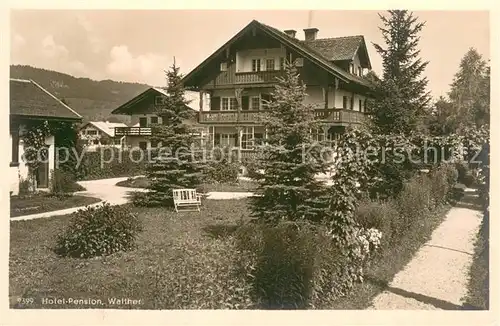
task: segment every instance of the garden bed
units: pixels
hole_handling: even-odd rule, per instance
[[[10,196],[10,216],[14,217],[42,213],[60,210],[70,208],[84,206],[99,202],[99,198],[76,195],[64,196],[57,196],[42,193],[28,196]]]
[[[201,185],[200,188],[205,192],[253,192],[258,184],[252,181],[240,180],[236,183],[206,183]],[[149,180],[145,177],[138,177],[136,178],[131,178],[117,183],[116,186],[135,188],[147,188],[150,184]]]

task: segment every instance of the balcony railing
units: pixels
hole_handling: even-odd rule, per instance
[[[276,77],[283,76],[283,71],[261,71],[259,72],[237,72],[235,75],[235,84],[242,84],[263,83],[271,83],[276,82]]]
[[[202,111],[199,115],[199,122],[209,124],[218,123],[225,124],[248,123],[252,123],[257,124],[262,123],[263,113],[266,111],[251,111],[244,110],[240,111]],[[323,122],[330,122],[342,124],[356,124],[363,123],[366,117],[364,113],[356,111],[344,109],[318,109],[314,111],[315,118]]]
[[[151,129],[153,128],[147,127],[115,127],[115,136],[150,136],[151,134]]]

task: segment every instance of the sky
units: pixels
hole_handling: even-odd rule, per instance
[[[386,14],[382,11],[315,10],[311,12],[302,10],[285,11],[221,10],[40,10],[12,10],[10,16],[11,64],[24,64],[70,74],[76,77],[86,77],[97,80],[110,79],[119,81],[138,82],[156,86],[165,86],[164,70],[171,66],[174,58],[182,73],[188,73],[223,44],[254,19],[282,30],[295,29],[299,39],[304,39],[302,28],[315,27],[319,29],[318,38],[335,37],[353,35],[364,35],[373,69],[376,73],[381,74],[381,59],[371,42],[383,45],[380,29],[382,25],[379,14]],[[421,33],[419,46],[423,60],[429,61],[425,74],[429,81],[428,88],[434,97],[446,94],[463,56],[471,46],[476,48],[486,61],[490,58],[489,11],[413,11],[414,15],[426,23]]]

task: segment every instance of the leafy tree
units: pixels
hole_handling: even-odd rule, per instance
[[[459,67],[459,71],[455,74],[449,94],[449,98],[453,105],[455,110],[454,115],[457,120],[457,128],[462,131],[471,126],[478,126],[489,123],[489,104],[490,70],[485,61],[475,48],[470,48],[462,59]]]
[[[382,78],[375,88],[376,100],[370,105],[376,131],[383,134],[394,133],[402,133],[407,134],[423,127],[422,118],[427,112],[430,99],[429,93],[426,89],[428,81],[425,77],[421,77],[428,63],[423,61],[419,56],[420,51],[418,50],[419,34],[425,24],[414,17],[412,13],[405,10],[389,10],[387,16],[379,15],[384,26],[380,28],[385,43],[385,47],[378,44],[373,44],[382,58],[383,66],[383,74]]]
[[[277,222],[281,220],[298,221],[302,220],[317,221],[321,220],[324,216],[328,202],[325,198],[326,190],[322,182],[315,179],[315,175],[326,170],[327,164],[319,156],[319,149],[312,137],[311,130],[317,130],[321,127],[314,119],[312,106],[304,104],[306,89],[299,76],[293,64],[286,62],[284,76],[279,78],[268,104],[267,114],[264,120],[264,125],[267,129],[267,144],[258,147],[255,178],[258,182],[257,195],[252,203],[253,216],[261,221],[272,222]]]
[[[136,203],[151,206],[162,206],[173,207],[172,190],[182,188],[197,188],[202,182],[204,166],[196,155],[194,146],[196,139],[192,125],[189,123],[195,113],[186,105],[190,102],[185,99],[181,76],[175,62],[166,73],[167,83],[166,91],[168,95],[163,106],[157,108],[158,114],[162,119],[163,123],[152,128],[151,142],[157,142],[162,146],[157,150],[151,152],[151,161],[147,167],[146,175],[151,181],[148,192],[136,198]]]

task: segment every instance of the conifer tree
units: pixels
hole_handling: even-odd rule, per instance
[[[165,99],[163,106],[157,108],[157,114],[162,120],[162,124],[153,127],[150,139],[159,143],[160,149],[151,153],[151,160],[148,164],[146,174],[150,182],[149,191],[143,194],[143,204],[150,206],[162,206],[173,207],[173,198],[172,190],[182,188],[196,188],[202,183],[204,164],[197,153],[197,137],[192,126],[192,120],[195,114],[188,106],[189,102],[185,99],[181,76],[174,60],[173,66],[166,72],[167,82],[166,92],[168,95]]]
[[[409,134],[422,126],[422,121],[428,113],[429,93],[426,89],[428,82],[426,78],[421,76],[428,63],[423,61],[419,56],[420,50],[418,50],[419,34],[425,24],[406,10],[390,10],[387,17],[379,15],[384,26],[380,28],[386,48],[374,43],[377,52],[381,55],[383,64],[383,73],[382,80],[377,84],[375,93],[377,97],[370,107],[375,127],[375,131],[383,134],[396,133]]]
[[[306,89],[293,64],[286,62],[284,76],[279,78],[266,109],[264,123],[267,133],[266,143],[258,147],[256,166],[257,173],[254,177],[258,182],[257,194],[254,198],[251,205],[253,217],[258,220],[273,223],[281,220],[296,221],[306,220],[317,222],[324,218],[328,203],[325,198],[326,194],[326,188],[322,182],[315,179],[315,174],[325,172],[327,163],[318,156],[320,146],[313,140],[311,131],[320,129],[319,125],[314,119],[313,106],[304,104]]]

